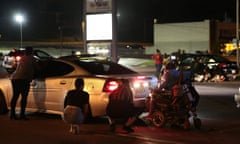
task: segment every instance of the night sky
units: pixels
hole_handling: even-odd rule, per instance
[[[116,10],[121,14],[118,24],[118,41],[135,41],[152,42],[152,28],[153,18],[157,18],[159,23],[185,22],[192,21],[202,21],[206,19],[213,19],[223,21],[235,21],[236,13],[236,0],[203,0],[199,1],[195,0],[117,0],[118,9]],[[11,41],[19,39],[19,25],[14,21],[13,16],[15,12],[21,12],[25,14],[27,20],[23,25],[23,36],[24,40],[34,40],[59,39],[59,27],[62,28],[64,37],[70,37],[76,40],[81,40],[81,26],[80,28],[82,13],[82,0],[1,0],[0,9],[0,31],[1,37],[0,41]]]

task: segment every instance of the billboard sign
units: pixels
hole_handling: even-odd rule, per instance
[[[112,9],[112,0],[86,0],[86,13],[93,13],[106,12],[110,12]]]
[[[110,13],[106,13],[104,14],[87,14],[86,17],[86,39],[87,41],[94,40],[112,40],[112,14]]]

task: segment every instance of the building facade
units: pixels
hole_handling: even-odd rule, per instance
[[[198,51],[213,53],[220,53],[220,50],[224,48],[226,43],[232,42],[235,36],[235,23],[225,23],[217,21],[209,20],[203,20],[205,21],[195,22],[176,23],[158,24],[154,24],[154,42],[153,46],[149,46],[146,50],[146,54],[150,54],[155,53],[155,49],[160,49],[162,53],[170,54],[179,50],[185,51],[187,53],[194,53]]]

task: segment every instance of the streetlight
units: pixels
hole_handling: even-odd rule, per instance
[[[20,39],[21,46],[20,44],[21,47],[19,48],[22,48],[22,24],[24,21],[24,16],[21,14],[16,14],[15,17],[16,22],[19,23],[20,27],[20,35],[21,41]]]

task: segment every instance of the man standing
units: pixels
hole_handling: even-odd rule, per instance
[[[26,47],[25,54],[21,59],[15,71],[11,76],[11,80],[13,89],[13,96],[11,100],[11,108],[10,119],[19,119],[16,117],[15,110],[16,104],[18,99],[21,93],[21,104],[20,119],[24,120],[28,120],[28,119],[25,115],[25,110],[27,103],[27,98],[30,86],[30,82],[32,81],[34,73],[34,69],[36,65],[36,62],[33,56],[33,48],[31,47]]]
[[[156,76],[159,78],[161,72],[163,57],[162,59],[162,55],[159,49],[157,49],[156,52],[152,57],[153,61],[154,59],[156,71]]]

